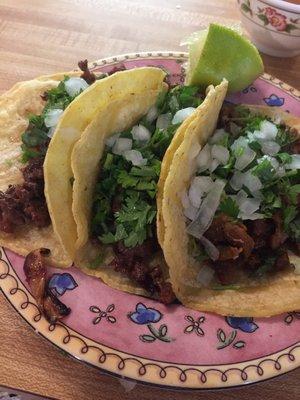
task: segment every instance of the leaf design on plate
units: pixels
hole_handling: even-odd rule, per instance
[[[193,325],[189,325],[184,329],[184,333],[192,333],[194,329],[194,326]]]
[[[220,342],[225,343],[226,341],[226,337],[225,333],[222,329],[218,329],[217,334],[217,338],[218,338]]]
[[[194,318],[192,316],[188,315],[187,316],[186,314],[185,319],[190,322],[194,322]]]
[[[102,316],[97,316],[99,317],[94,318],[92,322],[93,322],[94,325],[98,324],[101,320],[102,318]]]
[[[159,331],[160,336],[162,337],[166,336],[168,329],[166,325],[164,324],[160,326]]]
[[[110,313],[110,312],[114,311],[115,307],[115,305],[114,304],[110,304],[107,308],[107,310],[106,311]]]
[[[196,330],[196,334],[199,336],[204,336],[204,331],[199,327],[197,327]]]
[[[111,323],[115,323],[116,322],[116,318],[113,316],[107,316],[107,320]]]
[[[139,336],[139,337],[141,341],[148,343],[154,342],[156,339],[156,338],[150,335],[144,334],[142,335]]]
[[[95,313],[99,313],[102,311],[96,306],[91,306],[90,309],[91,312]]]
[[[234,343],[233,347],[236,349],[240,349],[245,347],[245,342],[243,341],[236,341],[238,342]]]

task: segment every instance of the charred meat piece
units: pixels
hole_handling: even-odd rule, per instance
[[[111,265],[117,271],[127,276],[146,290],[152,295],[156,292],[160,301],[166,304],[173,302],[176,299],[170,283],[165,281],[160,266],[152,267],[149,265],[149,261],[158,248],[157,242],[153,239],[149,239],[142,244],[132,248],[127,248],[120,240],[114,247],[114,251],[116,256]]]
[[[54,323],[61,319],[69,314],[71,310],[58,300],[48,287],[46,279],[47,267],[45,258],[50,256],[50,249],[42,248],[31,252],[26,256],[23,269],[28,283],[33,295],[37,302],[39,308],[42,313],[50,323]]]
[[[50,225],[50,217],[48,211],[44,194],[43,157],[39,157],[30,160],[26,166],[22,170],[24,181],[22,184],[14,185],[9,186],[5,192],[0,192],[0,230],[9,233],[13,233],[17,227],[28,223],[38,227],[44,227]]]
[[[273,234],[270,236],[269,240],[269,244],[270,248],[274,250],[277,249],[287,240],[288,236],[284,231],[283,226],[283,220],[280,211],[272,216],[275,226],[275,230]]]
[[[243,249],[243,254],[247,259],[250,255],[254,247],[254,242],[252,238],[248,234],[245,226],[240,226],[243,224],[236,224],[228,222],[224,224],[224,234],[227,241],[232,245]]]
[[[96,75],[89,70],[88,64],[88,60],[86,59],[78,62],[78,66],[83,73],[79,76],[83,79],[89,84],[90,84],[94,83],[96,79]]]
[[[220,255],[224,260],[228,258],[231,253],[233,259],[235,259],[238,254],[243,254],[243,256],[247,258],[251,253],[254,246],[254,242],[247,232],[246,226],[240,223],[236,223],[231,220],[228,216],[224,214],[220,214],[219,216],[215,217],[211,225],[205,233],[205,237],[218,247],[218,249],[221,244],[220,250],[221,249]],[[234,251],[232,249],[225,252],[225,246],[231,247],[238,249]]]

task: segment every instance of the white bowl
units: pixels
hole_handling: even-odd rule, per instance
[[[300,5],[294,4],[287,1],[279,0],[237,0],[238,5],[241,13],[241,20],[243,25],[249,34],[253,42],[260,51],[269,55],[280,57],[292,57],[300,54]]]

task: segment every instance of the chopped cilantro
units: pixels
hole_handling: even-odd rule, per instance
[[[221,212],[235,219],[237,218],[239,213],[239,209],[238,205],[235,200],[228,196],[223,199],[220,204],[219,209]]]
[[[44,120],[48,111],[55,108],[64,109],[68,106],[75,97],[69,96],[65,89],[65,81],[69,79],[66,75],[63,80],[59,83],[57,87],[51,89],[46,92],[46,103],[43,111],[41,115],[37,115],[31,114],[28,116],[29,124],[26,130],[22,135],[22,146],[21,144],[22,153],[21,162],[26,163],[31,159],[45,155],[49,139],[47,135],[49,128],[45,127]]]
[[[292,158],[290,154],[283,152],[285,153],[278,153],[276,156],[277,159],[283,164],[288,164],[292,162]]]
[[[289,224],[288,231],[289,234],[294,240],[299,242],[300,240],[300,215],[299,217],[295,219]]]
[[[160,173],[162,159],[179,125],[171,125],[165,129],[156,129],[154,120],[151,124],[144,116],[138,123],[142,124],[148,128],[151,133],[151,139],[145,144],[133,140],[132,148],[139,151],[147,161],[147,166],[134,166],[119,155],[113,155],[107,148],[103,156],[100,177],[95,189],[91,223],[92,234],[98,237],[105,244],[112,244],[121,240],[126,247],[133,247],[144,242],[148,238],[155,235],[156,199],[157,184]],[[201,101],[197,87],[174,87],[168,92],[161,92],[157,101],[158,114],[170,112],[173,114],[180,109],[187,107],[197,107]],[[132,138],[131,130],[121,132],[120,137]]]
[[[262,159],[264,160],[260,160],[260,161],[252,170],[253,175],[255,175],[264,183],[272,180],[274,176],[275,172],[273,167],[270,161],[266,158]]]
[[[289,227],[289,225],[294,219],[297,215],[298,211],[296,206],[292,206],[288,207],[285,207],[283,210],[284,229],[286,231],[288,231]]]

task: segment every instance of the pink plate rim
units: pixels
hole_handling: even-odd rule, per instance
[[[142,383],[182,390],[187,389],[213,389],[238,386],[266,380],[293,370],[300,366],[300,341],[278,352],[244,362],[231,363],[214,365],[191,365],[161,362],[126,353],[101,344],[82,335],[63,323],[51,325],[41,316],[34,299],[21,280],[7,257],[4,249],[0,247],[0,287],[7,300],[23,318],[37,333],[68,354],[79,360],[110,374]],[[108,65],[113,65],[127,60],[146,59],[178,59],[184,61],[188,58],[186,52],[158,51],[127,54],[106,58],[90,63],[91,68],[98,68]],[[259,78],[268,82],[291,96],[300,102],[300,91],[265,73]]]

